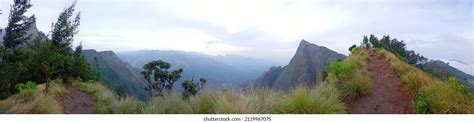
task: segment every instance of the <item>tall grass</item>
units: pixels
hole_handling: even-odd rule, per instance
[[[137,113],[152,114],[233,114],[260,114],[283,113],[324,113],[322,114],[346,113],[344,103],[340,101],[340,95],[338,90],[331,85],[324,85],[313,88],[303,87],[298,87],[292,91],[284,93],[269,89],[251,90],[245,92],[233,91],[224,91],[212,90],[201,93],[188,99],[183,98],[181,94],[175,93],[165,97],[154,97],[147,101],[140,101],[132,97],[119,97],[109,89],[100,83],[84,83],[73,83],[73,85],[81,90],[94,94],[97,98],[97,107],[98,113],[115,114],[133,114]],[[297,104],[303,99],[309,105],[303,105]],[[303,98],[299,96],[304,95]]]
[[[58,101],[54,98],[60,94],[63,94],[67,92],[64,88],[60,88],[61,84],[60,86],[58,83],[52,83],[51,86],[51,92],[46,95],[42,92],[44,92],[45,84],[37,85],[36,90],[30,92],[31,94],[21,96],[18,94],[12,96],[4,100],[0,101],[0,113],[17,114],[56,114],[63,113],[62,111],[62,107],[59,103]]]
[[[343,102],[341,102],[339,92],[336,88],[329,84],[325,83],[315,89],[310,89],[303,87],[297,87],[293,92],[288,95],[284,96],[279,103],[277,107],[278,108],[277,113],[294,114],[335,114],[346,113],[345,107]]]
[[[329,71],[327,79],[329,83],[334,85],[340,92],[343,100],[351,100],[358,96],[370,93],[372,89],[372,84],[369,73],[367,68],[370,58],[366,51],[361,48],[356,48],[352,50],[352,54],[346,59],[344,61],[340,61],[330,64],[328,71]]]

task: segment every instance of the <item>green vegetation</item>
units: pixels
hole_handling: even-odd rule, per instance
[[[27,84],[21,83],[16,85],[16,87],[19,92],[19,96],[22,97],[34,97],[37,95],[34,95],[36,90],[37,90],[36,87],[37,86],[36,83],[29,81],[27,82],[25,83]]]
[[[343,61],[339,61],[334,63],[329,66],[328,71],[329,71],[327,80],[328,80],[330,84],[334,84],[335,87],[340,91],[341,91],[341,95],[343,100],[350,100],[358,96],[370,93],[372,88],[372,84],[367,67],[367,65],[370,60],[370,58],[363,48],[359,48],[352,49],[352,54],[348,58]]]
[[[54,93],[43,94],[43,91],[45,91],[45,84],[38,85],[33,87],[33,83],[28,81],[26,85],[18,85],[19,90],[21,88],[21,92],[29,93],[28,96],[21,96],[22,93],[14,95],[4,100],[0,101],[0,113],[17,114],[21,114],[25,113],[32,114],[58,114],[63,113],[62,108],[55,98],[55,97],[68,92],[58,83],[52,83],[51,90],[55,90]]]
[[[46,83],[45,88],[45,93],[48,93],[51,86],[51,80],[59,78],[67,83],[72,78],[79,78],[87,80],[98,80],[101,78],[94,68],[88,64],[82,53],[82,46],[78,46],[75,51],[71,48],[74,37],[78,32],[78,27],[80,23],[80,15],[75,13],[75,2],[64,10],[60,14],[56,22],[52,26],[51,36],[47,36],[42,32],[26,32],[31,28],[36,28],[31,26],[37,19],[33,16],[26,16],[24,15],[32,5],[29,0],[15,0],[9,15],[9,19],[8,24],[5,30],[5,34],[3,44],[0,48],[0,91],[0,100],[8,97],[18,92],[16,85],[22,86],[21,82],[33,81],[42,83]],[[32,35],[38,35],[33,38]]]
[[[299,87],[294,90],[290,95],[285,96],[279,105],[279,113],[290,113],[303,114],[307,113],[314,114],[329,114],[346,113],[344,102],[343,104],[340,99],[340,94],[339,90],[334,87],[330,84],[323,84],[314,89],[308,89],[303,87]]]
[[[148,83],[148,86],[144,89],[148,91],[149,91],[150,96],[153,96],[157,95],[154,93],[158,93],[158,96],[165,96],[163,92],[166,90],[168,93],[168,95],[172,92],[173,86],[176,81],[181,78],[181,73],[184,71],[181,69],[171,71],[167,70],[172,66],[167,62],[162,60],[155,60],[157,61],[152,61],[148,63],[143,66],[144,71],[141,72],[145,79]]]
[[[405,42],[403,40],[399,41],[398,39],[391,39],[389,35],[385,36],[379,40],[378,38],[371,34],[369,38],[366,37],[368,36],[364,36],[361,46],[365,48],[380,48],[389,51],[399,58],[404,60],[406,63],[411,64],[425,63],[428,59],[421,55],[417,53],[416,53],[412,50],[408,50],[407,51]]]
[[[75,81],[72,85],[81,90],[92,94],[97,97],[97,107],[98,113],[113,114],[134,114],[138,113],[151,114],[212,114],[216,113],[221,114],[251,114],[274,113],[294,113],[299,114],[310,113],[312,114],[317,113],[326,114],[345,113],[345,106],[340,100],[339,91],[331,85],[327,84],[322,85],[315,88],[298,87],[286,94],[272,90],[264,89],[245,92],[231,91],[232,90],[223,91],[209,90],[189,97],[189,99],[183,98],[182,95],[172,93],[166,97],[161,96],[155,97],[148,101],[140,101],[130,96],[121,97],[99,82],[86,83]]]
[[[460,84],[458,78],[450,77],[446,82],[428,75],[415,67],[405,63],[397,58],[396,56],[389,52],[385,50],[381,49],[376,49],[377,53],[384,57],[390,63],[390,67],[392,71],[401,77],[403,85],[408,88],[414,98],[413,102],[413,106],[416,113],[442,113],[474,113],[474,99],[471,94],[467,91],[467,87]]]
[[[200,78],[199,80],[199,84],[195,83],[193,79],[184,81],[182,84],[183,89],[184,87],[183,97],[187,99],[188,98],[190,97],[188,96],[193,96],[197,94],[197,92],[203,89],[207,81],[206,79]]]

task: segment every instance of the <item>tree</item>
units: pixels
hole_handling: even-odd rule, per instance
[[[0,49],[1,56],[0,63],[0,90],[2,90],[0,93],[0,98],[4,98],[9,96],[16,91],[15,86],[21,79],[19,78],[26,78],[23,76],[28,75],[27,70],[25,63],[30,56],[29,55],[28,50],[20,49],[20,45],[23,44],[32,37],[25,32],[30,28],[31,24],[35,22],[35,18],[34,15],[30,16],[25,16],[26,11],[32,6],[29,0],[14,0],[14,4],[10,6],[10,12],[7,26],[5,29],[5,34],[3,38],[3,45]]]
[[[166,88],[168,92],[169,95],[172,92],[174,83],[181,78],[181,73],[184,71],[181,69],[177,69],[179,70],[175,70],[168,73],[166,80],[167,83]]]
[[[369,41],[372,45],[374,48],[379,48],[381,46],[377,37],[376,37],[372,34],[371,33],[369,40]]]
[[[149,91],[150,96],[155,96],[154,92],[158,92],[158,96],[164,96],[163,90],[164,92],[165,88],[168,92],[168,94],[170,94],[172,90],[174,84],[181,76],[181,74],[183,70],[181,69],[170,71],[169,70],[171,66],[169,63],[161,60],[155,60],[157,61],[152,61],[148,63],[143,66],[144,71],[141,72],[145,79],[148,83],[148,85],[145,89],[145,90]]]
[[[207,81],[206,79],[202,78],[199,79],[199,84],[194,82],[194,81],[193,77],[191,80],[187,80],[183,82],[181,86],[184,88],[183,97],[187,99],[188,98],[191,96],[192,96],[196,95],[199,91],[203,90],[204,87]]]
[[[82,43],[78,46],[77,46],[73,54],[72,59],[73,59],[72,62],[72,76],[75,78],[80,78],[86,81],[91,80],[99,80],[100,78],[100,77],[97,73],[96,69],[88,63],[82,51]]]
[[[61,63],[58,67],[63,69],[55,76],[59,76],[64,80],[62,81],[68,82],[69,78],[70,77],[71,77],[73,73],[71,72],[73,71],[72,66],[72,59],[71,55],[72,47],[71,43],[73,42],[74,37],[78,32],[78,27],[80,23],[80,12],[76,14],[75,18],[73,19],[75,9],[76,1],[74,1],[71,5],[62,12],[60,14],[56,23],[53,23],[52,26],[51,37],[53,50],[58,53],[59,53],[60,56],[58,56]]]
[[[370,49],[371,47],[370,42],[369,44],[369,40],[366,35],[365,37],[364,35],[363,40],[361,46],[364,48]]]
[[[35,43],[36,47],[33,47],[35,52],[33,52],[32,57],[35,64],[36,62],[39,69],[40,67],[40,71],[46,81],[46,84],[45,91],[47,94],[50,86],[51,77],[58,72],[60,68],[58,68],[59,64],[58,59],[60,58],[59,54],[55,53],[52,48],[52,45],[50,41],[46,41],[46,42],[39,44],[38,45],[39,41]]]
[[[385,36],[383,36],[383,38],[379,40],[374,35],[370,35],[369,41],[375,49],[376,48],[382,48],[393,53],[395,55],[409,64],[415,64],[424,63],[428,60],[425,57],[411,50],[412,51],[408,50],[407,51],[406,44],[403,40],[399,41],[397,38],[391,39],[389,35]],[[366,39],[366,36],[364,36],[363,43]]]
[[[36,19],[34,15],[30,16],[26,16],[24,15],[27,11],[32,5],[29,0],[14,0],[14,4],[12,5],[11,5],[9,17],[8,24],[5,30],[5,36],[2,38],[4,39],[3,44],[7,53],[14,51],[18,48],[18,46],[22,44],[28,40],[30,40],[31,36],[27,34],[26,30],[27,31],[33,23],[35,23]],[[14,59],[10,59],[14,56],[8,56],[3,59],[7,61],[16,60]]]

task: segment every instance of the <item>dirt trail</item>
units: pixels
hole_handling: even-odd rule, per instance
[[[371,58],[371,60],[368,64],[368,69],[370,73],[370,78],[372,79],[373,85],[372,93],[355,99],[348,103],[349,108],[349,112],[353,114],[410,114],[414,113],[412,106],[412,98],[406,89],[402,87],[401,81],[389,68],[389,63],[382,58],[381,56],[377,55],[373,50],[368,51]]]
[[[61,104],[62,107],[65,114],[92,114],[96,113],[96,107],[95,102],[96,104],[96,99],[93,95],[80,91],[80,90],[73,87],[69,84],[63,84],[67,91],[68,89],[68,94],[62,95],[58,98],[57,99]]]

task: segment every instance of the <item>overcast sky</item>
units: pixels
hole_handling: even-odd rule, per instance
[[[405,41],[408,47],[432,59],[438,59],[449,61],[453,65],[470,74],[474,74],[473,17],[473,4],[471,0],[395,0],[391,1],[375,0],[362,1],[356,0],[346,1],[332,0],[193,0],[78,0],[77,8],[81,11],[81,23],[75,45],[81,40],[85,48],[89,49],[121,51],[127,51],[143,49],[176,50],[193,51],[216,55],[227,54],[235,54],[277,61],[284,65],[291,59],[301,39],[320,45],[344,54],[348,54],[348,48],[353,44],[359,43],[363,35],[375,34],[377,36],[388,35]],[[51,23],[56,20],[59,13],[74,0],[32,0],[33,6],[29,11],[30,14],[34,13],[37,18],[37,25],[39,29],[46,32],[50,30]],[[3,13],[0,17],[0,27],[5,27],[7,22],[9,7],[13,0],[1,0],[0,5]]]

